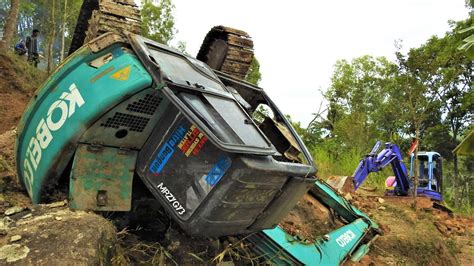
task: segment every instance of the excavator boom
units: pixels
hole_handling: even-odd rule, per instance
[[[355,189],[358,189],[360,185],[364,182],[368,175],[372,172],[378,172],[390,164],[395,175],[396,181],[397,182],[396,191],[397,195],[407,195],[410,187],[410,180],[408,176],[407,170],[403,162],[400,150],[398,146],[394,144],[388,143],[385,144],[385,148],[377,154],[376,153],[380,146],[381,142],[379,140],[374,146],[371,152],[364,157],[360,162],[353,175],[354,185]]]

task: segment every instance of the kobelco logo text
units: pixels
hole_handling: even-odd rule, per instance
[[[345,232],[336,239],[337,244],[341,247],[343,248],[344,247],[354,239],[356,238],[356,235],[351,231],[353,230],[348,230]]]
[[[32,190],[32,186],[36,171],[41,162],[43,150],[47,149],[54,137],[54,132],[60,130],[64,125],[67,119],[74,115],[76,108],[80,108],[85,102],[75,84],[74,83],[69,86],[69,92],[63,92],[59,98],[59,99],[52,103],[44,117],[39,122],[36,127],[36,134],[32,137],[28,143],[24,161],[23,162],[24,171],[23,173],[25,184],[31,196]]]

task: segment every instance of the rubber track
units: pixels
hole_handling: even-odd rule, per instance
[[[91,17],[93,11],[99,9],[99,5],[98,0],[84,0],[80,10],[75,29],[70,46],[69,50],[69,54],[71,54],[83,45],[85,39],[89,24],[89,20]]]
[[[71,54],[85,43],[102,34],[109,31],[115,32],[120,34],[124,31],[128,31],[134,33],[139,34],[141,30],[140,12],[132,0],[84,0],[79,16],[69,52]],[[217,26],[212,28],[206,36],[198,54],[197,59],[207,63],[214,55],[211,47],[213,42],[220,39],[225,41],[227,45],[227,50],[226,54],[217,70],[219,70],[225,73],[240,79],[245,79],[254,55],[253,50],[253,42],[248,34],[244,31],[222,26]]]
[[[222,26],[216,26],[209,31],[205,38],[198,54],[196,58],[206,63],[214,56],[211,49],[213,42],[220,39],[225,41],[228,46],[227,53],[220,67],[215,69],[240,79],[245,79],[254,55],[253,50],[253,42],[248,34],[244,31]]]
[[[69,52],[71,54],[85,43],[106,32],[110,31],[122,34],[124,30],[134,33],[139,34],[141,30],[141,26],[140,12],[135,4],[132,0],[84,0],[83,4],[81,8],[72,40]]]

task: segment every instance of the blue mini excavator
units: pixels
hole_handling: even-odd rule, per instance
[[[413,183],[409,176],[414,176],[415,160],[414,153],[410,157],[410,171],[408,172],[404,163],[402,157],[399,147],[395,144],[390,143],[386,143],[384,149],[377,153],[381,145],[379,140],[373,148],[371,152],[366,155],[360,162],[353,175],[354,188],[357,190],[371,172],[377,172],[390,165],[394,174],[394,182],[389,182],[387,192],[388,195],[407,196],[414,188]],[[440,154],[436,152],[418,152],[416,160],[418,159],[419,171],[417,191],[417,195],[429,197],[433,200],[438,202],[442,201],[442,163]]]

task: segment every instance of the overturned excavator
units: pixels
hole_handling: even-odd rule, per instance
[[[35,94],[19,123],[16,149],[18,174],[34,203],[41,203],[61,180],[67,182],[70,206],[74,209],[102,211],[129,211],[133,205],[134,181],[141,181],[171,219],[189,234],[202,237],[253,234],[246,240],[253,243],[254,250],[270,261],[281,264],[331,265],[350,259],[356,261],[367,253],[371,244],[381,232],[376,223],[353,206],[316,176],[316,167],[306,147],[289,122],[263,89],[243,81],[253,56],[251,39],[242,31],[220,26],[213,28],[206,37],[197,59],[119,27],[109,30],[101,17],[112,16],[109,21],[128,22],[130,18],[111,13],[121,10],[105,7],[122,5],[134,10],[133,1],[84,1],[81,18],[88,18],[88,25],[78,23],[78,28],[88,29],[82,39],[73,41],[70,55]],[[315,242],[308,243],[290,235],[277,225],[307,191],[341,221],[341,227],[324,235]],[[263,115],[257,110],[264,105],[272,115]]]

